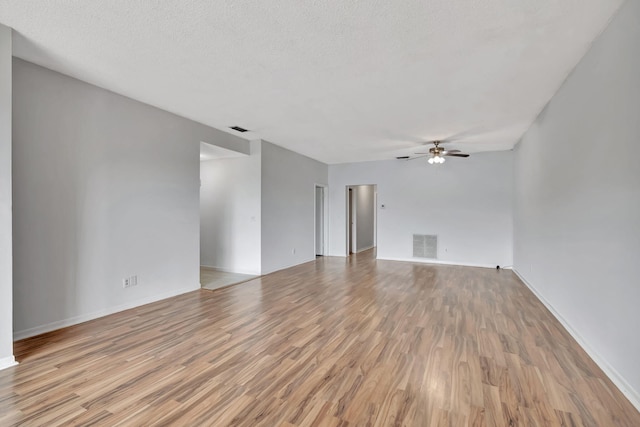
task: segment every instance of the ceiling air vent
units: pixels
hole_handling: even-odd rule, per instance
[[[422,258],[437,259],[437,235],[421,235],[413,234],[413,257]]]
[[[231,129],[242,133],[249,131],[247,129],[237,126],[233,126],[229,128]]]

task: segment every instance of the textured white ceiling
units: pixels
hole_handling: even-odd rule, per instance
[[[623,0],[423,0],[389,1],[287,0],[283,1],[237,0],[96,1],[0,0],[0,22],[16,29],[14,47],[16,56],[220,129],[237,125],[253,130],[242,137],[262,138],[327,163],[386,159],[414,152],[422,141],[456,135],[464,137],[455,147],[469,152],[512,148],[618,8]]]

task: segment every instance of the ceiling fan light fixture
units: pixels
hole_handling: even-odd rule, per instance
[[[428,149],[428,152],[416,152],[417,156],[412,157],[408,156],[395,157],[398,159],[402,159],[413,160],[426,157],[429,164],[441,164],[446,161],[445,156],[456,157],[469,157],[469,155],[459,152],[461,151],[456,149],[450,150],[446,150],[439,145],[444,141],[433,141],[431,142],[434,146]]]
[[[428,161],[429,164],[441,164],[445,162],[445,158],[438,155],[436,155],[434,156],[429,158]]]

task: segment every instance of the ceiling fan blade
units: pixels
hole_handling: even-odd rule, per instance
[[[464,158],[469,157],[469,154],[465,154],[459,153],[461,154],[455,153],[451,153],[453,154],[443,154],[444,156],[455,157],[462,157]]]
[[[410,156],[397,156],[396,159],[399,160],[406,160],[410,158]]]
[[[445,155],[451,153],[460,153],[460,150],[455,150],[456,149],[452,150],[446,150],[442,153]]]
[[[429,154],[424,154],[426,155],[415,156],[417,157],[412,157],[406,160],[414,160],[416,159],[425,157],[431,155]]]

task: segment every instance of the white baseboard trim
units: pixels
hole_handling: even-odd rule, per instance
[[[372,245],[364,248],[362,248],[357,250],[356,253],[358,253],[366,251],[374,248],[375,246]]]
[[[469,267],[490,268],[495,269],[496,265],[469,263],[458,262],[437,260],[433,259],[409,258],[383,257],[378,256],[377,259],[382,260],[396,261],[405,262],[420,263],[425,264],[439,264],[443,265],[464,266]]]
[[[243,274],[250,275],[256,275],[258,276],[262,274],[258,271],[250,270],[245,270],[231,269],[219,267],[203,265],[200,266],[200,267],[207,270],[212,270],[229,273]]]
[[[315,262],[316,260],[316,256],[314,255],[315,256],[311,259],[306,260],[299,262],[294,263],[286,266],[280,267],[274,270],[268,271],[263,271],[262,275],[266,275],[270,274],[290,268],[295,267],[299,265],[311,262]]]
[[[591,347],[587,342],[563,317],[543,295],[514,268],[512,270],[518,277],[534,294],[552,314],[563,326],[589,356],[600,368],[638,411],[640,411],[640,393],[636,390],[618,373],[616,369],[612,366]]]
[[[14,331],[13,337],[14,341],[42,334],[48,332],[82,323],[122,311],[134,308],[169,298],[186,293],[201,289],[199,282],[196,286],[181,288],[153,296],[139,299],[127,303],[97,311],[72,317],[19,331]]]
[[[7,356],[9,357],[0,358],[0,370],[1,370],[14,366],[18,365],[18,361],[17,363],[14,356]]]

